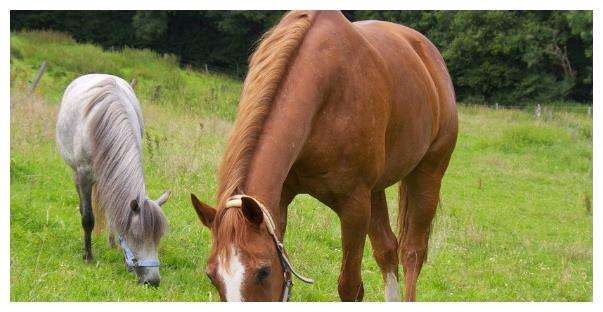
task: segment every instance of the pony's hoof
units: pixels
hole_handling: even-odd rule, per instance
[[[113,235],[110,235],[108,239],[108,243],[110,248],[113,249],[117,248],[117,245],[115,239]]]
[[[89,264],[93,262],[93,258],[91,254],[85,254],[83,257],[84,261]]]

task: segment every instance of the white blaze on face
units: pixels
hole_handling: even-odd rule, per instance
[[[242,263],[241,263],[237,249],[233,246],[231,246],[230,253],[230,257],[229,261],[219,261],[218,271],[217,272],[225,287],[225,296],[227,301],[232,302],[238,302],[243,301],[241,290],[245,269]]]
[[[400,292],[398,282],[396,276],[394,272],[390,272],[386,274],[385,281],[385,297],[386,301],[391,302],[397,302],[401,301],[400,294]]]

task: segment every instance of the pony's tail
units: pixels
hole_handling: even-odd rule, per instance
[[[97,190],[96,185],[93,185],[91,199],[93,215],[95,220],[94,233],[98,235],[106,228],[106,218],[104,209],[102,208],[98,199],[98,194]]]
[[[407,230],[408,222],[407,217],[408,199],[406,183],[402,180],[399,185],[399,209],[397,221],[397,229],[398,251],[398,256],[401,262],[402,261],[404,252],[403,247]]]

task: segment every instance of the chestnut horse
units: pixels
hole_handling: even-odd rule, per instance
[[[287,300],[290,288],[292,268],[281,243],[287,225],[287,206],[298,193],[310,194],[335,211],[341,223],[343,253],[338,288],[339,297],[345,301],[362,301],[364,292],[360,269],[367,233],[371,241],[374,256],[382,272],[387,300],[399,300],[398,271],[399,256],[403,267],[407,300],[414,301],[417,279],[427,253],[430,229],[439,198],[441,182],[455,145],[457,136],[457,115],[453,86],[444,61],[435,46],[421,34],[409,28],[388,22],[366,21],[351,23],[339,12],[294,12],[287,13],[274,28],[266,33],[250,60],[249,71],[245,80],[234,129],[229,139],[219,172],[218,208],[214,209],[191,195],[194,207],[202,223],[211,228],[212,242],[206,272],[223,300],[234,301]],[[384,190],[400,180],[398,239],[391,230]]]

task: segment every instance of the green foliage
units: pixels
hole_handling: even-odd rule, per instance
[[[219,301],[218,294],[203,273],[211,241],[209,230],[201,226],[190,204],[190,191],[212,204],[216,190],[216,171],[230,129],[237,99],[241,91],[240,83],[218,75],[208,75],[178,69],[174,58],[165,59],[150,51],[127,50],[104,52],[94,46],[73,44],[69,39],[55,44],[60,35],[52,33],[19,33],[11,35],[11,55],[22,55],[19,59],[11,58],[10,269],[11,301]],[[432,231],[429,256],[418,283],[417,299],[422,301],[593,301],[592,152],[592,117],[584,112],[553,110],[537,118],[529,111],[498,109],[459,105],[459,139],[441,188],[441,201]],[[106,232],[93,236],[95,263],[88,265],[82,261],[82,233],[77,197],[70,171],[57,152],[54,132],[58,98],[70,77],[79,75],[76,69],[93,70],[98,68],[117,70],[114,74],[135,72],[147,78],[139,80],[136,92],[141,101],[145,120],[144,167],[148,193],[154,198],[169,187],[173,192],[164,209],[171,228],[160,244],[161,286],[156,289],[136,285],[136,278],[125,270],[121,251],[108,248]],[[293,292],[293,301],[338,301],[337,284],[341,256],[340,226],[337,215],[315,199],[305,195],[296,197],[289,210],[286,243],[290,258],[301,272],[316,279],[314,286],[296,282]],[[383,301],[383,281],[367,240],[362,268],[366,301]],[[174,102],[153,101],[154,84],[166,80],[178,81],[184,96],[168,93]],[[39,92],[32,97],[26,95],[26,84],[46,56],[54,73],[43,77]],[[387,189],[387,198],[392,224],[397,216],[397,186]],[[72,61],[60,60],[61,52],[73,58],[78,52],[86,56]]]
[[[151,47],[158,51],[172,53],[178,55],[183,63],[191,64],[203,69],[206,65],[215,70],[225,71],[242,78],[246,71],[247,59],[260,35],[275,23],[281,15],[283,11],[138,11],[133,17],[132,27],[138,37],[144,41],[141,45]]]
[[[167,27],[167,12],[163,11],[141,11],[134,15],[132,21],[132,25],[136,31],[136,35],[144,41],[149,42],[157,39],[166,31]]]
[[[378,19],[401,23],[416,29],[426,35],[440,50],[447,64],[455,86],[455,90],[460,100],[482,103],[520,104],[527,102],[547,102],[568,99],[584,102],[592,102],[592,11],[386,11],[361,11],[355,13],[355,19]]]
[[[441,51],[451,73],[458,100],[479,103],[519,104],[565,100],[592,102],[592,11],[344,11],[345,16],[352,21],[368,19],[384,20],[407,25],[425,34]],[[116,11],[11,11],[11,29],[52,29],[70,32],[77,41],[100,43],[103,47],[126,47],[149,48],[158,52],[177,55],[180,63],[229,73],[241,78],[246,72],[247,60],[255,44],[262,34],[278,21],[283,11]]]

